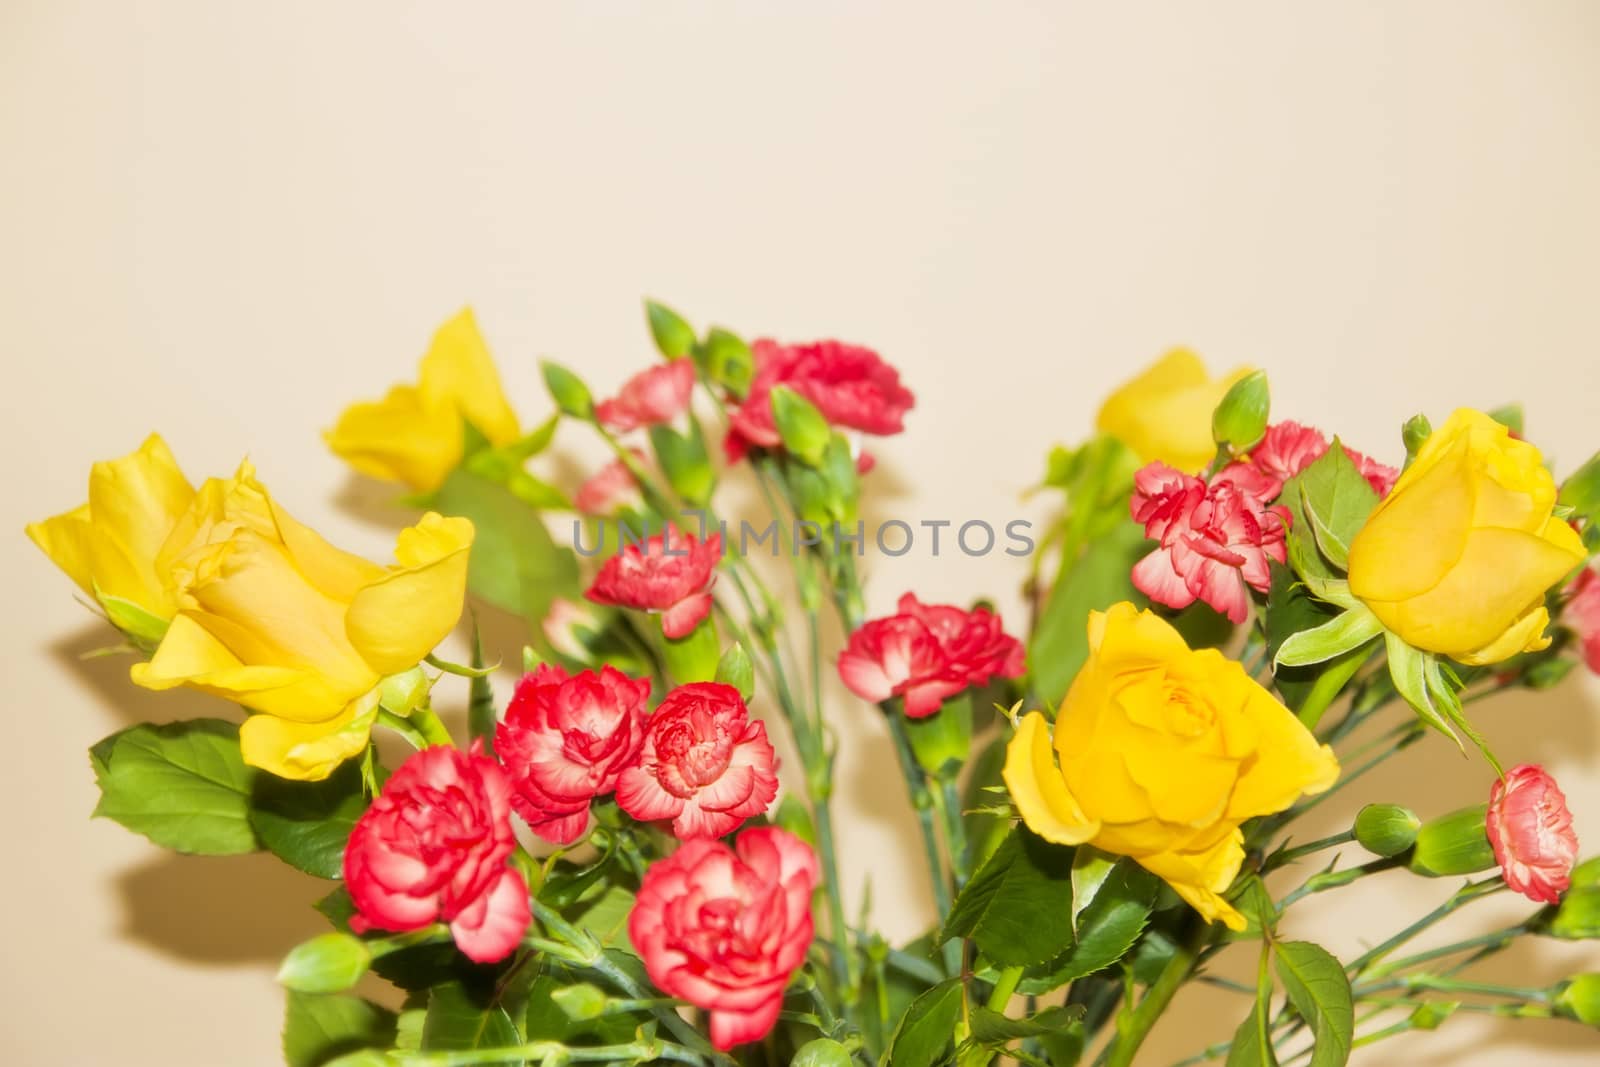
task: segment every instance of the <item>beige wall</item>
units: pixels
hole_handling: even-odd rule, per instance
[[[1271,370],[1278,413],[1313,421],[1393,460],[1404,415],[1525,399],[1531,430],[1565,472],[1599,443],[1600,5],[1580,2],[1139,5],[162,3],[0,2],[0,340],[8,386],[0,395],[11,465],[3,505],[9,735],[0,763],[7,836],[0,1062],[25,1065],[276,1063],[275,959],[321,921],[304,906],[323,889],[263,858],[178,859],[89,814],[95,798],[84,747],[131,721],[228,713],[221,703],[134,691],[120,661],[77,661],[107,638],[19,533],[24,522],[78,502],[88,466],[160,428],[194,476],[226,471],[247,451],[294,511],[350,547],[385,554],[397,515],[323,450],[318,436],[343,404],[408,375],[432,327],[467,300],[475,304],[525,416],[546,411],[533,357],[555,353],[604,387],[651,358],[637,303],[647,293],[752,334],[835,335],[875,345],[903,370],[920,401],[906,435],[883,445],[879,512],[916,518],[1012,517],[1049,444],[1081,437],[1107,388],[1174,341]],[[841,699],[848,877],[853,895],[870,869],[885,927],[912,930],[928,905],[898,888],[916,858],[898,808],[871,790],[887,753],[879,725]],[[1590,680],[1481,713],[1500,753],[1548,763],[1567,786],[1585,836],[1600,843],[1596,687]],[[1424,1046],[1382,1046],[1359,1063],[1498,1064],[1593,1062],[1591,1035],[1563,1025],[1459,1022]],[[1014,613],[1020,566],[917,554],[870,567],[876,607],[911,587],[937,599],[993,593]],[[1369,795],[1440,809],[1481,798],[1487,772],[1435,740],[1373,780]],[[1320,913],[1305,929],[1345,950],[1423,910],[1448,888],[1395,877]],[[1199,992],[1152,1041],[1152,1065],[1227,1034],[1245,1007],[1229,994]],[[1514,953],[1507,975],[1548,982],[1583,954],[1542,943]],[[1518,911],[1485,906],[1468,926]]]

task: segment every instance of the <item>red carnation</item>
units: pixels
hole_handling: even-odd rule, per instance
[[[1554,904],[1569,886],[1578,851],[1578,841],[1566,800],[1553,778],[1538,765],[1525,764],[1513,768],[1492,784],[1485,829],[1507,886],[1535,902]]]
[[[777,1020],[790,976],[805,960],[813,935],[810,899],[819,879],[817,860],[808,845],[783,829],[766,827],[743,831],[732,848],[716,840],[693,841],[647,870],[629,919],[629,934],[655,987],[709,1012],[712,1043],[721,1051],[765,1037]]]
[[[924,605],[910,592],[900,598],[897,615],[867,622],[852,634],[838,664],[842,681],[859,697],[877,703],[899,695],[909,718],[924,718],[937,712],[945,699],[972,687],[987,684],[993,676],[1016,677],[1024,672],[1024,652],[1021,643],[1004,632],[999,616],[983,607],[968,611],[952,605]]]
[[[1208,484],[1160,463],[1151,463],[1136,473],[1131,509],[1133,518],[1146,527],[1146,536],[1159,541],[1159,547],[1133,567],[1132,583],[1152,600],[1172,608],[1185,608],[1199,598],[1236,624],[1248,617],[1250,601],[1246,586],[1265,593],[1270,585],[1269,559],[1284,563],[1288,510],[1265,505],[1279,485],[1274,478],[1246,464],[1231,464]]]
[[[650,536],[643,545],[630,543],[606,562],[585,595],[592,601],[633,609],[661,613],[662,633],[675,640],[688,635],[710,612],[712,605],[711,587],[715,578],[715,569],[723,554],[720,532],[703,542],[669,524],[664,533]]]
[[[358,934],[374,928],[404,933],[444,920],[461,951],[476,962],[495,962],[512,953],[531,922],[527,890],[522,877],[505,863],[515,845],[510,819],[511,784],[499,765],[481,754],[481,743],[475,743],[470,754],[448,746],[429,747],[414,754],[387,780],[381,792],[351,830],[344,859],[344,881],[357,911],[349,923]]]
[[[1285,420],[1268,427],[1263,438],[1248,454],[1246,462],[1271,479],[1274,484],[1261,498],[1268,503],[1277,498],[1284,482],[1298,474],[1326,453],[1329,443],[1321,432],[1293,421]],[[1399,476],[1398,471],[1344,445],[1348,457],[1380,497],[1386,496]]]
[[[1600,574],[1591,568],[1585,568],[1569,589],[1570,596],[1562,616],[1564,623],[1576,633],[1582,646],[1585,660],[1590,670],[1600,675]]]
[[[650,689],[649,680],[635,680],[609,666],[571,676],[559,666],[545,665],[522,678],[495,735],[495,750],[513,781],[512,805],[539,837],[556,844],[569,844],[579,839],[587,828],[591,801],[612,792],[624,767],[635,761],[643,742],[643,716]]]
[[[686,357],[653,366],[635,375],[626,382],[616,397],[601,401],[595,405],[595,417],[612,432],[622,433],[641,427],[670,422],[688,408],[695,380],[694,364]]]
[[[722,683],[699,682],[676,687],[645,721],[645,738],[637,762],[623,771],[616,785],[616,801],[630,816],[642,821],[673,819],[672,832],[682,840],[726,835],[747,819],[765,812],[778,791],[774,752],[761,721],[750,721],[748,710],[737,689]]]
[[[771,409],[771,390],[776,384],[789,387],[815,405],[831,425],[877,435],[888,435],[902,432],[904,414],[914,406],[914,395],[900,384],[899,373],[870,349],[833,340],[787,346],[766,338],[751,345],[757,369],[743,404],[733,414],[726,446],[730,459],[739,459],[749,447],[777,447],[781,442]]]

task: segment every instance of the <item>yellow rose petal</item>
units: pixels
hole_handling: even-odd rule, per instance
[[[1016,733],[1008,743],[1002,774],[1019,812],[1030,829],[1041,837],[1059,844],[1074,845],[1090,840],[1099,829],[1099,823],[1087,818],[1067,788],[1055,764],[1048,725],[1043,715],[1037,712],[1029,712],[1019,723]]]
[[[458,622],[463,607],[469,555],[475,532],[469,520],[428,513],[416,526],[401,532],[395,554],[403,567],[371,583],[354,597],[345,618],[345,631],[366,662],[380,674],[389,675],[408,669],[431,652]]]

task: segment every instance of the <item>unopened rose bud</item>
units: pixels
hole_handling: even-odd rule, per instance
[[[1390,857],[1403,853],[1416,842],[1421,822],[1413,812],[1401,806],[1390,804],[1369,804],[1361,809],[1355,820],[1353,831],[1357,842],[1369,851],[1379,856]]]

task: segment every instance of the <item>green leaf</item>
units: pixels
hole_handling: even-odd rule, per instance
[[[262,845],[296,869],[320,878],[336,879],[342,877],[342,863],[348,835],[368,805],[358,761],[347,762],[321,782],[299,782],[283,780],[269,774],[257,774],[249,814],[250,823]]]
[[[790,1067],[851,1067],[853,1061],[850,1053],[844,1045],[831,1039],[820,1038],[811,1041],[797,1049],[790,1061]]]
[[[1246,452],[1260,442],[1267,428],[1270,404],[1268,380],[1264,371],[1257,370],[1234,383],[1213,412],[1212,427],[1214,440],[1220,445],[1229,445],[1238,453]]]
[[[1072,916],[1069,908],[1061,906],[1071,899],[1072,849],[1048,843],[1020,824],[979,870],[957,898],[940,937],[941,943],[955,937],[971,937],[988,958],[1000,964],[1028,964],[1050,959],[1072,943]]]
[[[323,1067],[340,1057],[364,1049],[385,1049],[392,1045],[396,1031],[396,1018],[394,1014],[361,998],[344,994],[317,994],[289,992],[283,1036],[283,1053],[288,1067]]]
[[[1075,931],[1078,919],[1110,877],[1119,858],[1087,845],[1082,845],[1077,848],[1071,871],[1072,897],[1071,913]]]
[[[1259,999],[1247,1017],[1236,1030],[1225,1063],[1225,1067],[1277,1067],[1277,1062],[1270,1038],[1267,1009]]]
[[[1591,528],[1600,523],[1600,453],[1597,453],[1562,483],[1558,500],[1560,504],[1572,508],[1576,515],[1582,517]]]
[[[1078,919],[1076,940],[1068,950],[1034,973],[1024,977],[1017,990],[1024,995],[1040,995],[1110,966],[1123,958],[1138,940],[1150,916],[1157,890],[1157,880],[1133,861],[1125,859],[1119,862]]]
[[[461,981],[450,981],[430,989],[422,1040],[423,1050],[469,1050],[512,1046],[521,1042],[517,1028],[504,1007],[493,1000],[492,992],[470,988]]]
[[[95,596],[112,624],[136,643],[148,650],[157,646],[164,636],[169,624],[167,620],[153,614],[132,601],[102,592],[95,583]]]
[[[591,1019],[573,1019],[561,1007],[557,999],[561,991],[583,982],[582,976],[561,964],[546,961],[544,973],[539,974],[529,986],[523,1020],[524,1035],[527,1041],[548,1040],[572,1044],[602,1044],[623,1043],[633,1039],[637,1026],[649,1016],[639,1013],[609,1011]]]
[[[469,562],[468,580],[470,590],[487,602],[527,619],[541,648],[545,645],[540,624],[554,598],[576,599],[581,593],[577,557],[570,546],[557,546],[539,514],[502,487],[462,469],[455,470],[437,491],[433,506],[445,514],[466,517],[474,523],[476,535]]]
[[[1129,600],[1141,606],[1147,602],[1133,587],[1130,575],[1132,567],[1155,546],[1145,539],[1143,529],[1130,519],[1120,522],[1102,537],[1093,540],[1079,559],[1064,562],[1063,570],[1042,612],[1028,648],[1028,661],[1034,695],[1053,705],[1061,700],[1087,656],[1087,619],[1090,611],[1102,610],[1119,601]]]
[[[1011,1018],[1000,1012],[983,1007],[976,1008],[970,1013],[971,1041],[977,1045],[997,1048],[1017,1039],[1053,1034],[1080,1024],[1085,1012],[1083,1005],[1046,1007],[1029,1018]]]
[[[1348,1061],[1352,1046],[1354,1021],[1352,991],[1343,965],[1321,946],[1305,941],[1281,941],[1274,944],[1276,970],[1291,1004],[1307,1022],[1316,1038],[1309,1067],[1341,1067]]]
[[[659,352],[668,359],[675,359],[689,354],[695,345],[695,336],[692,327],[676,312],[660,303],[646,299],[645,304],[647,319],[653,340]]]
[[[1384,631],[1382,625],[1370,609],[1362,605],[1347,610],[1317,627],[1292,634],[1279,645],[1274,660],[1275,665],[1294,667],[1320,664],[1354,650],[1372,640]]]
[[[576,926],[590,933],[604,947],[618,947],[632,952],[628,934],[628,920],[635,902],[635,895],[623,886],[611,885],[573,922]]]
[[[993,854],[1010,830],[1012,823],[1012,816],[996,814],[986,810],[990,798],[985,795],[986,787],[997,787],[1004,791],[1001,775],[1005,757],[1006,737],[1000,736],[990,741],[967,767],[967,783],[962,795],[962,820],[971,863],[979,867]]]
[[[1326,453],[1290,481],[1297,483],[1297,496],[1288,496],[1288,485],[1280,499],[1300,502],[1300,514],[1304,516],[1324,557],[1341,571],[1348,568],[1348,546],[1379,502],[1378,496],[1351,460],[1339,440],[1335,438]]]
[[[1504,426],[1515,434],[1520,437],[1524,435],[1524,412],[1521,403],[1513,403],[1493,409],[1487,413],[1490,418]]]
[[[880,1067],[934,1067],[947,1061],[954,1029],[961,1012],[964,989],[959,978],[946,980],[918,997],[903,1016],[890,1041],[888,1049],[880,1061]]]
[[[205,719],[161,725],[141,724],[109,736],[89,750],[101,796],[93,815],[109,818],[160,845],[186,854],[229,855],[256,851],[260,846],[250,822],[250,799],[257,772],[244,764],[239,747],[237,726],[220,720]]]

